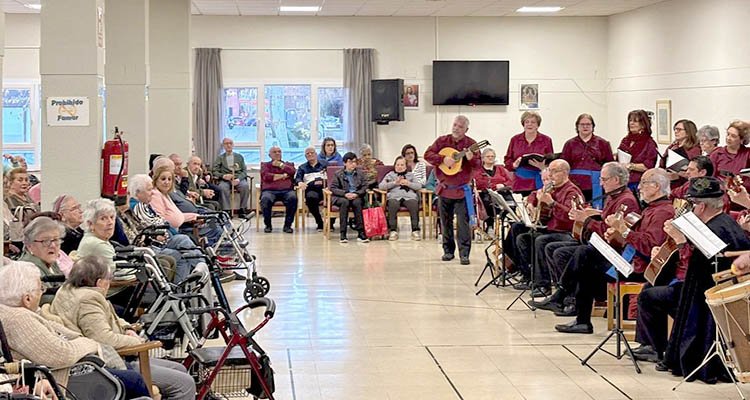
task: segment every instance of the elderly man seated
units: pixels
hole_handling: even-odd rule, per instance
[[[180,191],[194,201],[196,205],[201,205],[212,210],[221,211],[221,205],[218,193],[218,188],[212,188],[210,184],[204,178],[204,172],[202,166],[202,161],[200,157],[196,156],[192,156],[188,161],[186,171],[186,176],[181,179],[179,186]]]
[[[323,220],[320,211],[319,205],[323,198],[323,190],[326,177],[326,172],[327,162],[318,158],[314,147],[310,146],[305,151],[305,156],[308,161],[298,167],[295,177],[295,181],[304,191],[305,202],[310,212],[313,216],[316,222],[318,232],[323,232]]]
[[[286,208],[283,230],[286,233],[293,233],[291,226],[296,214],[297,206],[297,198],[294,188],[294,177],[296,171],[293,164],[281,160],[282,156],[282,150],[278,147],[274,146],[269,149],[270,162],[261,163],[261,192],[260,203],[265,226],[264,232],[268,233],[272,232],[272,206],[277,201],[282,201]]]
[[[240,202],[238,208],[238,214],[243,218],[247,213],[245,209],[248,205],[249,191],[249,187],[247,181],[247,174],[245,161],[241,154],[233,152],[234,143],[231,138],[223,138],[222,145],[226,152],[222,154],[214,161],[212,175],[217,182],[221,193],[220,198],[223,211],[232,212],[232,193],[236,191],[240,196]]]

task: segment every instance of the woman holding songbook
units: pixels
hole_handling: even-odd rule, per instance
[[[484,222],[488,228],[492,228],[495,218],[493,203],[487,190],[490,189],[495,190],[499,190],[512,185],[512,181],[508,172],[503,165],[495,165],[496,156],[495,151],[490,148],[485,148],[482,153],[482,168],[475,170],[474,175],[475,184],[481,200],[487,213],[487,218]]]
[[[599,179],[601,169],[604,164],[613,160],[611,145],[608,141],[594,134],[595,123],[592,115],[583,113],[579,115],[575,124],[576,136],[566,141],[561,154],[561,158],[567,161],[571,166],[570,180],[581,189],[587,201],[602,195],[602,191]],[[603,204],[600,197],[595,204]]]
[[[527,111],[521,115],[521,121],[524,131],[511,138],[504,160],[504,164],[507,169],[515,172],[515,178],[512,185],[512,190],[525,196],[541,187],[540,171],[545,167],[544,156],[553,152],[552,141],[550,137],[538,131],[542,121],[541,117],[537,112]]]
[[[689,161],[695,157],[701,155],[701,148],[698,142],[697,133],[697,128],[694,122],[686,119],[681,119],[674,124],[673,129],[675,140],[669,146],[662,156],[660,162],[659,167],[667,170],[669,174],[672,189],[682,186],[687,180],[687,176],[685,170]],[[684,161],[676,162],[675,158],[680,159],[676,156],[684,157]]]
[[[648,169],[655,167],[658,154],[658,150],[656,142],[652,138],[651,122],[649,117],[645,110],[633,110],[628,115],[628,132],[618,147],[618,161],[626,163],[630,174],[628,186],[632,191],[636,188],[640,180],[643,173]],[[622,158],[630,157],[629,161]]]

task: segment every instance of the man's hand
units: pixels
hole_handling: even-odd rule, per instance
[[[229,173],[222,175],[223,180],[230,181],[230,183],[233,179],[233,174]]]
[[[194,202],[199,200],[200,196],[201,195],[197,192],[192,191],[188,191],[187,196],[190,200]]]
[[[605,231],[604,236],[605,240],[609,242],[616,231],[615,229],[610,227]]]
[[[496,185],[496,190],[499,190],[505,188],[505,185],[501,183]]]
[[[466,151],[465,156],[468,161],[472,160],[474,156],[474,152],[473,152],[469,150],[467,151]],[[464,149],[466,150],[468,149]]]
[[[284,166],[284,163],[282,161],[278,160],[274,160],[273,162],[272,160],[272,165],[280,168]]]
[[[583,220],[585,215],[584,214],[582,210],[579,210],[575,208],[571,208],[568,214],[569,219],[576,221]]]
[[[135,337],[139,337],[139,335],[134,331],[136,330],[129,329],[124,333],[128,336]]]
[[[290,176],[286,173],[282,173],[280,174],[274,174],[274,180],[283,180],[288,178]]]
[[[305,189],[306,191],[307,186],[308,185],[304,182],[300,182],[298,185],[299,188],[304,191]]]
[[[738,276],[746,274],[750,272],[750,254],[743,254],[734,260],[731,266],[731,272]]]
[[[215,192],[211,189],[202,189],[203,197],[210,199],[214,197],[215,196]]]
[[[346,193],[345,196],[347,199],[352,200],[356,199],[359,196],[355,193]]]
[[[452,157],[448,156],[444,157],[443,163],[448,167],[452,167],[456,162]]]
[[[728,190],[727,193],[731,201],[740,205],[746,208],[750,208],[750,196],[747,191],[746,187],[741,187],[739,192],[732,190]]]
[[[741,216],[740,217],[737,222],[738,222],[741,227],[747,232],[750,232],[750,214],[745,214]]]
[[[539,201],[543,203],[548,205],[553,203],[554,200],[549,192],[544,192],[546,193],[542,193],[538,198]]]
[[[652,258],[652,259],[656,257],[661,248],[661,246],[656,246],[652,248],[650,257]]]
[[[669,219],[664,222],[663,230],[674,240],[676,244],[682,244],[687,242],[686,237],[675,227],[673,223],[673,219]]]

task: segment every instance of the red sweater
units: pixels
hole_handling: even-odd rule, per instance
[[[649,169],[655,167],[658,150],[656,143],[651,137],[644,134],[636,134],[628,133],[622,140],[618,148],[626,152],[632,156],[631,161],[632,164],[644,164]],[[643,173],[631,170],[630,174],[629,183],[635,183],[639,182]]]
[[[567,182],[553,190],[551,194],[554,201],[552,209],[552,217],[546,224],[548,232],[571,232],[575,222],[567,217],[570,210],[572,201],[576,195],[583,197],[581,190],[574,184],[570,181]],[[532,205],[536,206],[537,202],[536,190],[529,196],[528,200]]]
[[[539,132],[536,137],[531,143],[528,143],[523,132],[512,137],[508,145],[508,148],[504,160],[505,167],[510,171],[514,171],[513,164],[517,158],[527,154],[536,153],[546,155],[553,152],[553,147],[551,138]],[[524,179],[516,176],[513,183],[512,191],[530,191],[536,189],[535,182],[533,179]]]
[[[489,188],[495,190],[498,184],[503,184],[507,186],[511,184],[511,179],[507,170],[502,165],[494,165],[494,175],[490,176],[484,168],[484,166],[481,166],[474,171],[474,179],[476,183],[476,187],[478,191],[484,191]]]
[[[461,170],[456,175],[446,175],[437,167],[443,163],[444,157],[438,153],[444,148],[449,147],[459,151],[466,149],[477,142],[466,135],[456,142],[451,134],[438,137],[435,141],[425,152],[423,158],[429,163],[436,166],[435,171],[438,182],[436,189],[437,195],[451,199],[460,199],[465,197],[462,186],[470,182],[476,169],[481,168],[481,156],[479,151],[474,152],[472,160],[468,161],[464,157]]]
[[[600,171],[603,164],[614,160],[613,154],[610,143],[606,140],[593,134],[588,142],[584,142],[578,135],[566,141],[560,157],[569,163],[571,170],[579,169]],[[582,190],[592,190],[592,183],[590,177],[586,176],[571,174],[570,179]]]
[[[640,213],[640,207],[638,202],[632,192],[627,187],[617,193],[606,198],[602,212],[602,221],[593,220],[589,223],[588,227],[591,231],[596,233],[603,237],[608,227],[604,221],[608,216],[617,212],[622,204],[626,205],[626,209],[625,214],[632,212]]]
[[[665,197],[650,203],[643,211],[642,218],[636,226],[627,237],[626,242],[634,247],[637,252],[633,260],[633,265],[635,273],[643,273],[650,260],[651,250],[656,246],[660,246],[665,242],[667,235],[664,231],[663,226],[665,221],[674,217],[674,209],[670,200]]]
[[[296,171],[293,163],[285,162],[282,167],[277,167],[271,164],[271,162],[261,162],[261,190],[291,190],[294,185],[294,178]],[[286,179],[274,180],[274,174],[282,174],[285,173],[289,176]]]

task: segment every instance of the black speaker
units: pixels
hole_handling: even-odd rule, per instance
[[[389,121],[404,121],[403,93],[404,83],[403,79],[386,79],[384,80],[371,80],[372,98],[372,121],[381,124],[388,124]]]

